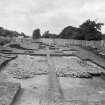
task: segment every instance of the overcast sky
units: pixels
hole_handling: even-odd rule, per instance
[[[38,28],[42,29],[41,30],[41,32],[44,32],[45,30],[49,30],[54,33],[58,33],[65,27],[70,25],[75,26],[77,26],[87,19],[98,19],[99,22],[101,22],[105,23],[105,0],[0,0],[0,26],[1,26],[5,28],[15,30],[19,32],[23,32],[27,34],[28,35],[32,35],[32,33],[33,29]],[[105,26],[103,26],[102,31],[103,32],[105,32]]]

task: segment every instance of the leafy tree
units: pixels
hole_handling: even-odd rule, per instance
[[[71,39],[86,40],[101,40],[102,35],[101,30],[102,25],[105,25],[102,23],[98,23],[94,20],[92,21],[89,19],[87,20],[80,25],[79,28],[75,27],[69,26],[63,29],[61,33],[59,35],[60,38]]]
[[[9,38],[15,37],[17,37],[21,34],[15,31],[8,30],[2,27],[0,27],[0,36],[7,37],[11,37]]]
[[[33,32],[32,39],[36,39],[41,37],[40,30],[41,29],[35,29]]]
[[[25,32],[21,32],[20,36],[26,37],[27,36],[23,33]]]
[[[81,35],[82,36],[84,40],[100,40],[102,35],[100,31],[101,31],[102,24],[103,25],[105,24],[101,23],[98,23],[94,20],[92,21],[89,19],[87,20],[83,23],[80,25],[80,29]]]
[[[77,36],[79,29],[75,27],[69,26],[65,28],[64,28],[60,34],[59,35],[60,38],[69,39],[75,39]]]
[[[50,37],[49,34],[49,30],[47,31],[45,31],[42,36],[44,38],[49,38]]]
[[[45,38],[57,38],[57,35],[55,34],[50,33],[49,31],[45,31],[42,37]]]

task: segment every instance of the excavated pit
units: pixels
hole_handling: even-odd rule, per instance
[[[56,74],[60,83],[60,85],[64,95],[65,103],[71,103],[76,104],[76,102],[81,103],[78,105],[89,103],[89,105],[91,105],[91,103],[104,103],[105,97],[105,81],[101,78],[101,73],[104,73],[104,69],[89,61],[83,61],[77,57],[76,56],[64,57],[66,56],[58,57],[54,57],[53,55],[52,59],[54,63],[56,70]],[[7,66],[1,71],[2,76],[6,82],[7,81],[16,83],[20,83],[22,88],[20,92],[18,98],[17,96],[15,103],[14,101],[13,105],[40,105],[41,101],[45,97],[48,90],[48,65],[47,58],[43,56],[37,56],[21,55],[17,55],[19,56],[15,59],[9,62]],[[95,74],[100,74],[100,75],[96,76]]]

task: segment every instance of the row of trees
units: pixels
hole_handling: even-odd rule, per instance
[[[105,24],[97,22],[96,20],[91,20],[89,19],[84,22],[78,27],[68,26],[63,29],[60,33],[59,35],[53,34],[52,35],[49,31],[45,31],[43,35],[41,37],[40,30],[41,29],[38,29],[34,30],[33,35],[32,34],[33,39],[40,38],[40,37],[45,38],[56,38],[71,39],[86,40],[101,40],[103,35],[101,32],[101,27]]]
[[[45,31],[42,36],[40,33],[40,29],[37,29],[33,31],[32,39],[33,37],[33,39],[42,38],[56,38],[71,39],[86,40],[101,40],[103,36],[103,34],[101,32],[101,27],[105,24],[97,22],[96,20],[91,20],[89,19],[84,22],[78,27],[68,26],[63,29],[57,36],[57,34],[53,34],[48,31]],[[7,37],[19,37],[17,36],[28,37],[22,32],[23,33],[18,33],[18,32],[5,29],[2,27],[0,27],[0,36]]]
[[[11,37],[9,38],[21,36],[23,37],[27,37],[23,32],[19,33],[15,31],[8,30],[2,27],[0,27],[0,36],[7,37]]]
[[[57,38],[57,35],[56,34],[52,34],[48,31],[45,31],[43,35],[41,37],[40,30],[41,29],[35,29],[33,32],[32,39],[43,38]]]

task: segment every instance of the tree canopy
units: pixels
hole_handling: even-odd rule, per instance
[[[61,33],[59,35],[60,38],[72,39],[85,40],[101,40],[102,35],[101,30],[102,25],[105,25],[102,23],[98,23],[98,22],[94,20],[92,21],[89,19],[87,20],[81,24],[78,28],[76,27],[69,26],[63,29]]]
[[[70,26],[67,27],[62,30],[62,31],[59,36],[60,38],[69,39],[73,39],[77,36],[78,30],[78,28]]]
[[[44,38],[57,38],[57,35],[49,32],[49,30],[47,31],[45,31],[42,36]]]
[[[81,35],[82,36],[84,40],[100,40],[102,35],[101,30],[102,25],[105,25],[102,23],[98,23],[94,20],[92,21],[89,19],[87,20],[78,27],[80,27]]]
[[[5,37],[10,37],[11,38],[21,36],[26,37],[26,36],[23,32],[21,33],[14,31],[9,30],[2,27],[0,27],[0,36]]]
[[[37,39],[41,37],[40,30],[39,28],[34,30],[32,35],[32,39]]]

